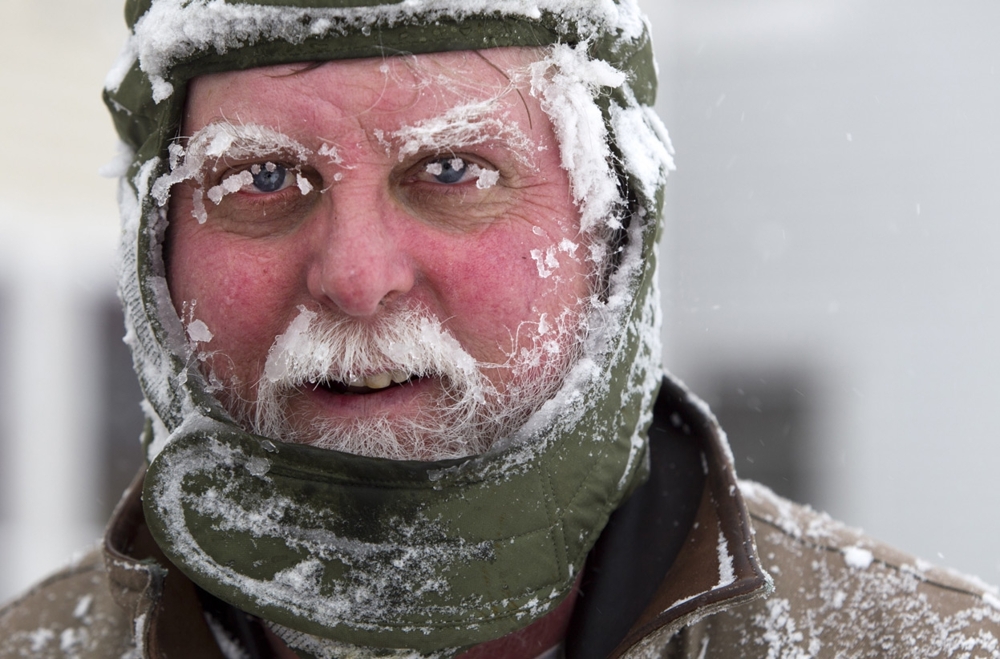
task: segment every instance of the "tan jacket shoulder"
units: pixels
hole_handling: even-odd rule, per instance
[[[113,599],[109,590],[103,557],[101,551],[94,549],[67,567],[38,584],[19,598],[0,608],[0,658],[65,659],[130,659],[137,656],[132,643],[132,623]]]
[[[769,597],[731,608],[705,618],[683,631],[674,641],[677,656],[705,659],[724,657],[792,659],[821,658],[891,658],[908,659],[961,657],[967,659],[1000,658],[1000,599],[990,587],[950,571],[940,569],[883,545],[813,510],[782,499],[763,486],[743,481],[740,485],[754,526],[756,544],[762,565],[773,578],[775,590]]]

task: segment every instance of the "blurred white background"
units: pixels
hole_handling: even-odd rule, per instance
[[[1000,418],[994,412],[1000,393],[1000,158],[999,3],[989,0],[647,0],[661,68],[660,112],[674,139],[678,169],[670,184],[663,276],[667,366],[714,404],[733,440],[740,471],[922,557],[1000,583]],[[114,183],[96,174],[115,154],[115,136],[99,98],[103,78],[125,37],[120,0],[5,0],[0,35],[0,155],[0,600],[8,598],[95,540],[138,451],[138,395],[130,381],[113,294],[117,218]]]

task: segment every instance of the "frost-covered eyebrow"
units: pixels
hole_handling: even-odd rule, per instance
[[[233,123],[223,119],[208,124],[192,135],[188,142],[188,160],[199,150],[207,158],[245,158],[257,156],[267,156],[281,153],[295,156],[302,163],[313,152],[288,136],[271,128],[254,124]]]
[[[501,142],[510,149],[524,162],[532,162],[528,155],[537,149],[532,149],[532,141],[506,113],[497,114],[495,98],[452,107],[444,113],[398,129],[390,135],[391,141],[398,146],[399,160],[424,150],[448,151],[495,141]]]
[[[205,167],[223,158],[234,159],[266,158],[278,155],[294,158],[300,163],[306,162],[312,151],[283,133],[268,127],[254,124],[238,124],[222,119],[208,124],[192,134],[185,144],[177,142],[168,146],[169,171],[158,178],[152,186],[151,194],[160,206],[166,206],[172,185],[189,180],[203,185],[207,172]],[[195,213],[200,223],[204,221],[204,211],[199,198],[195,205]]]

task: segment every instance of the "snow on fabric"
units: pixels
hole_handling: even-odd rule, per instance
[[[922,580],[915,574],[874,564],[868,569],[837,569],[828,554],[813,563],[809,585],[804,587],[810,594],[807,602],[793,605],[789,598],[781,597],[781,589],[766,603],[767,613],[755,615],[750,622],[754,636],[767,648],[768,656],[798,658],[825,656],[877,656],[922,658],[941,657],[1000,657],[1000,641],[989,632],[975,631],[976,624],[984,620],[1000,623],[1000,612],[985,605],[961,609],[951,614],[943,614],[936,610],[931,599],[921,591]],[[774,539],[794,551],[794,541],[783,535]],[[862,653],[862,648],[878,648],[877,655],[870,652]]]
[[[655,111],[647,107],[635,107],[623,108],[615,105],[610,109],[617,145],[626,156],[625,162],[628,173],[638,182],[643,193],[650,199],[655,197],[656,190],[665,185],[668,173],[675,169],[672,154],[672,148],[666,129]]]
[[[310,37],[335,36],[350,30],[371,30],[372,25],[389,27],[405,22],[418,14],[425,24],[444,17],[459,19],[476,14],[497,12],[501,15],[539,19],[543,12],[554,14],[574,23],[584,35],[620,32],[625,39],[637,39],[644,31],[643,19],[635,2],[614,3],[609,0],[411,0],[395,4],[337,9],[333,8],[297,8],[236,4],[218,0],[158,0],[138,21],[117,62],[106,78],[105,87],[113,91],[118,89],[130,68],[137,62],[152,84],[154,101],[160,102],[171,96],[174,87],[166,80],[172,65],[198,52],[211,49],[220,53],[264,40],[281,40],[298,44]]]
[[[140,272],[138,249],[142,214],[142,198],[147,197],[153,185],[152,176],[161,162],[155,157],[141,166],[131,182],[122,178],[119,189],[122,230],[120,249],[119,293],[125,312],[125,342],[133,352],[135,368],[146,398],[141,407],[152,424],[153,438],[147,458],[151,460],[168,439],[170,426],[176,426],[187,416],[196,411],[187,388],[178,385],[183,374],[175,374],[171,354],[187,360],[191,355],[185,331],[171,304],[165,278],[151,274],[144,280]],[[165,214],[157,208],[149,221],[148,236],[152,244],[152,270],[163,273],[159,244],[165,225]],[[143,285],[157,303],[159,320],[163,328],[166,345],[160,345],[148,324],[143,296]]]
[[[856,546],[844,548],[843,552],[845,563],[851,567],[863,570],[871,566],[874,556],[870,550]]]
[[[733,562],[733,557],[729,551],[728,543],[724,534],[721,530],[718,539],[717,550],[719,565],[719,581],[716,587],[723,587],[733,583],[736,579]]]
[[[834,521],[826,515],[785,500],[762,485],[741,480],[740,487],[755,519],[756,541],[764,568],[774,575],[776,592],[752,613],[744,616],[738,607],[713,621],[714,630],[761,645],[769,657],[904,657],[916,659],[959,657],[1000,659],[1000,639],[981,627],[1000,624],[1000,611],[988,602],[996,591],[977,580],[941,569],[868,539],[860,531]]]
[[[253,497],[229,480],[195,496],[185,490],[184,479],[226,465],[234,469],[251,461],[246,454],[221,442],[206,440],[169,454],[166,468],[182,477],[157,480],[156,504],[166,515],[166,528],[171,537],[170,546],[184,553],[185,565],[224,584],[233,585],[265,607],[280,606],[305,617],[328,624],[348,623],[357,628],[388,631],[414,612],[414,605],[431,593],[446,594],[451,586],[441,576],[443,568],[456,562],[487,563],[493,560],[493,542],[472,543],[449,537],[442,522],[419,517],[411,521],[396,519],[387,521],[394,534],[380,543],[342,537],[327,529],[321,519],[338,513],[325,509],[312,509],[302,515],[302,502],[289,500],[269,490],[270,477],[265,473],[255,474],[258,487]],[[278,571],[269,579],[249,576],[207,554],[189,530],[185,519],[186,509],[210,519],[219,531],[231,537],[242,535],[260,539],[280,539],[293,551],[306,557],[292,567]],[[551,609],[561,593],[552,589],[553,595],[543,601],[536,597],[519,604],[513,599],[487,603],[467,601],[432,606],[436,618],[460,618],[472,609],[489,616],[528,616],[530,620]],[[351,579],[344,583],[323,583],[324,569],[333,560],[351,568]],[[287,513],[297,507],[297,516]]]
[[[602,87],[619,88],[626,82],[624,74],[603,61],[590,59],[584,43],[575,47],[556,45],[549,56],[532,66],[532,94],[540,98],[542,108],[551,119],[559,142],[563,168],[569,173],[574,200],[581,212],[581,231],[586,232],[603,222],[610,222],[612,230],[620,228],[614,208],[621,203],[617,187],[617,179],[609,164],[611,160],[610,149],[607,142],[607,129],[600,109],[594,102],[596,92]]]

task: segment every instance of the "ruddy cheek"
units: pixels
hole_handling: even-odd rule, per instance
[[[541,286],[526,250],[517,246],[502,248],[492,246],[488,249],[465,254],[463,258],[450,263],[447,271],[442,271],[439,287],[449,307],[449,315],[467,319],[487,319],[486,326],[509,326],[513,319],[523,319],[530,311],[533,303],[541,291]]]

